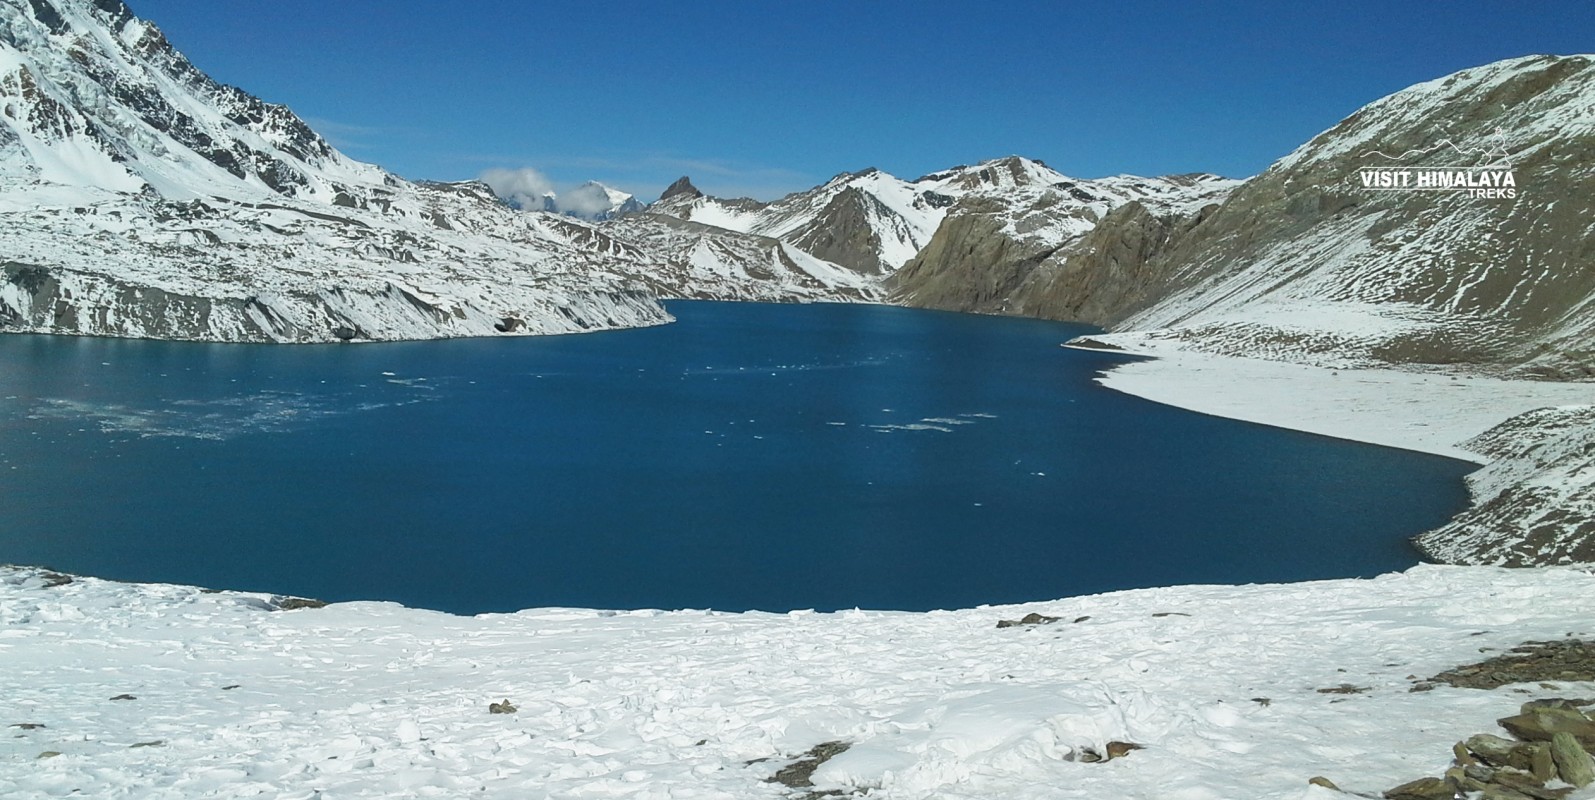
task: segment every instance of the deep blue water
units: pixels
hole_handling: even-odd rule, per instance
[[[315,346],[229,345],[0,335],[0,559],[107,577],[299,594],[331,600],[380,599],[463,613],[539,606],[931,609],[1044,599],[1123,588],[1202,582],[1264,582],[1377,574],[1417,563],[1406,537],[1441,523],[1464,506],[1466,463],[1198,415],[1111,392],[1092,383],[1094,374],[1125,356],[1060,349],[1082,326],[869,306],[671,303],[679,323],[658,328],[574,336]]]

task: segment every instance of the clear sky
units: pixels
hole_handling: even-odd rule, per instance
[[[415,179],[464,180],[492,168],[535,168],[561,187],[595,179],[650,199],[682,173],[710,194],[768,199],[820,183],[837,173],[874,166],[908,179],[959,164],[1020,153],[1077,177],[1205,171],[1247,177],[1369,101],[1414,83],[1498,59],[1536,53],[1595,52],[1595,1],[1313,2],[980,2],[861,0],[810,2],[627,0],[557,3],[527,0],[128,0],[134,12],[156,23],[201,68],[220,80],[291,107],[348,154]]]

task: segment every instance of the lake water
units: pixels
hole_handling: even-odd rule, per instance
[[[676,325],[574,336],[315,346],[231,345],[0,335],[0,562],[39,564],[95,576],[297,594],[330,600],[379,599],[462,613],[550,606],[750,609],[949,608],[1179,583],[1260,582],[1371,575],[1417,563],[1406,539],[1464,508],[1466,463],[1193,414],[1102,389],[1091,378],[1125,356],[1059,348],[1085,327],[872,306],[676,302]]]

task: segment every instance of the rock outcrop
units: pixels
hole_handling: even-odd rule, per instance
[[[1416,537],[1414,542],[1428,558],[1446,563],[1521,566],[1595,562],[1595,405],[1542,409],[1515,417],[1463,444],[1465,448],[1490,458],[1492,462],[1467,478],[1473,504],[1447,525]]]

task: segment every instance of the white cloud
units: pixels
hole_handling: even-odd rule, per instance
[[[483,171],[478,178],[487,185],[501,198],[527,209],[542,210],[544,195],[554,192],[554,184],[542,173],[532,168],[508,169],[496,168]]]
[[[560,211],[587,218],[612,210],[611,201],[604,188],[594,183],[587,183],[558,195],[558,204]]]

